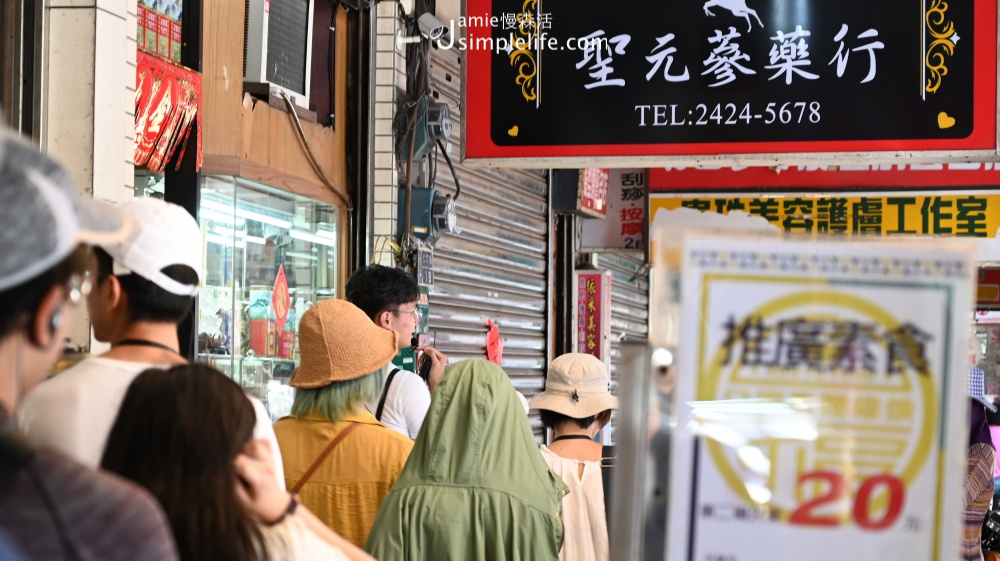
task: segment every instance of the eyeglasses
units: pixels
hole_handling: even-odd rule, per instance
[[[390,310],[394,313],[401,314],[411,314],[414,318],[417,323],[420,323],[421,319],[422,319],[423,315],[419,308],[415,308],[414,310],[410,311],[398,309]]]

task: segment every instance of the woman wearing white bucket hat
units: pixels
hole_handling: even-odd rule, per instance
[[[539,409],[543,424],[554,432],[551,445],[541,447],[542,455],[550,469],[566,483],[571,492],[563,498],[564,545],[560,553],[560,561],[608,561],[609,549],[601,462],[603,446],[593,439],[610,420],[612,410],[618,408],[618,401],[609,391],[610,377],[606,365],[594,356],[582,353],[569,353],[558,357],[550,364],[544,392],[537,395],[530,401],[530,408]]]

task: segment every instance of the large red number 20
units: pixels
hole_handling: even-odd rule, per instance
[[[879,530],[887,528],[894,523],[901,513],[905,492],[905,487],[898,477],[892,475],[884,474],[871,477],[863,481],[856,496],[853,510],[855,521],[859,527],[869,530]],[[878,521],[871,521],[869,513],[869,508],[873,489],[880,484],[886,485],[889,495],[889,505],[882,519]]]
[[[869,477],[861,483],[854,501],[853,512],[855,521],[860,528],[868,530],[882,530],[892,525],[900,515],[905,495],[905,487],[898,477],[886,474]],[[816,471],[800,474],[798,481],[799,486],[811,480],[821,480],[829,482],[828,490],[820,496],[806,502],[794,510],[789,519],[789,523],[816,526],[837,526],[841,521],[835,516],[814,515],[813,510],[838,499],[846,494],[846,484],[842,475],[832,471]],[[889,503],[885,513],[880,520],[872,520],[870,514],[870,505],[874,491],[879,485],[883,485],[888,489]]]
[[[797,482],[800,487],[809,480],[826,480],[829,484],[829,488],[826,493],[803,504],[793,511],[788,522],[795,524],[818,526],[836,526],[840,524],[839,518],[832,516],[819,516],[812,513],[812,509],[819,507],[830,502],[835,501],[845,494],[846,487],[843,475],[832,471],[815,471],[801,474]]]

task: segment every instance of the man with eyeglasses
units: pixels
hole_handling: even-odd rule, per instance
[[[11,543],[0,551],[0,558],[104,560],[173,559],[178,558],[168,524],[155,499],[144,490],[117,477],[90,469],[56,451],[31,444],[14,428],[13,413],[48,374],[60,356],[73,316],[78,312],[92,285],[87,271],[93,255],[82,245],[121,241],[129,236],[129,224],[115,208],[81,197],[65,169],[33,147],[14,139],[8,132],[0,131],[0,264],[0,535],[5,534]]]
[[[402,270],[378,265],[374,265],[356,270],[347,282],[346,289],[347,300],[359,308],[379,326],[396,332],[399,349],[410,347],[421,318],[418,310],[419,288],[412,276]],[[415,351],[423,355],[417,369],[426,361],[430,361],[430,368],[426,383],[414,372],[392,367],[384,384],[379,400],[367,404],[367,408],[384,425],[413,439],[417,436],[430,404],[431,394],[443,374],[447,361],[447,356],[430,346],[416,346]]]

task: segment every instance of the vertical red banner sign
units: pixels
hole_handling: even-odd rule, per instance
[[[607,363],[610,358],[610,296],[611,280],[610,273],[605,271],[583,271],[576,273],[575,291],[576,295],[574,312],[575,334],[575,352],[591,354]]]

